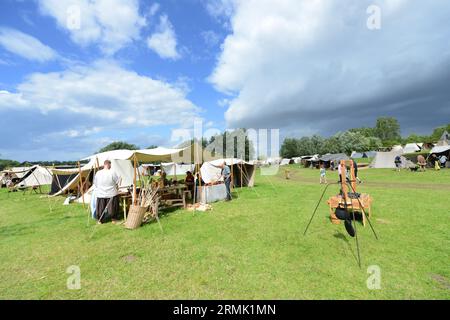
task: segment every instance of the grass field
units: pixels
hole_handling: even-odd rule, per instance
[[[346,234],[343,225],[334,225],[329,222],[327,205],[323,200],[307,236],[302,234],[324,187],[318,184],[319,174],[317,170],[301,169],[291,165],[292,180],[285,180],[283,170],[276,176],[257,176],[255,189],[236,189],[234,202],[214,204],[213,212],[195,213],[180,210],[171,212],[161,219],[163,232],[157,224],[149,224],[135,231],[129,231],[115,225],[95,225],[81,205],[62,206],[63,198],[47,199],[35,194],[7,193],[4,189],[0,193],[0,298],[27,299],[317,299],[450,299],[450,170],[430,171],[423,173],[399,172],[379,169],[360,170],[360,176],[364,182],[358,191],[371,194],[374,199],[372,222],[380,238],[376,241],[369,227],[358,227],[363,267],[357,265],[355,241]],[[378,265],[381,271],[381,290],[368,290],[366,283],[368,276],[367,267],[371,265]],[[68,290],[66,269],[73,265],[79,266],[81,271],[81,290]],[[326,197],[338,193],[337,186],[330,186]],[[328,180],[337,181],[337,174],[329,171]]]

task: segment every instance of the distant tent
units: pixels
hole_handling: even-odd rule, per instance
[[[407,143],[403,149],[403,152],[406,153],[412,153],[419,152],[421,149],[418,145],[417,143]]]
[[[446,131],[445,130],[441,137],[439,141],[437,142],[436,146],[446,146],[450,145],[450,136],[448,132]]]
[[[378,152],[369,166],[371,168],[395,168],[395,158],[398,156],[402,156],[402,163],[404,165],[406,164],[406,160],[402,155],[404,151],[393,151],[389,152]]]
[[[308,167],[313,163],[317,162],[319,159],[319,155],[310,155],[306,156],[302,156],[301,159],[301,163],[304,167]]]
[[[295,157],[291,159],[293,160],[295,164],[300,164],[302,159],[302,157]]]
[[[340,154],[326,154],[319,158],[319,162],[324,164],[326,168],[327,167],[331,167],[331,162],[333,161],[335,169],[338,166],[341,160],[350,160],[350,159],[347,155],[343,153],[338,153]]]
[[[350,157],[356,159],[366,158],[365,157],[367,156],[363,153],[362,153],[354,151],[354,153],[353,151]]]
[[[284,158],[286,159],[282,159],[279,165],[282,166],[288,165],[292,163],[293,163],[295,162],[291,159],[290,159]]]
[[[164,171],[168,176],[185,175],[188,171],[193,172],[195,168],[195,165],[191,164],[186,164],[166,163],[162,163],[162,167]]]
[[[373,158],[375,157],[377,152],[375,151],[369,151],[364,153],[366,159],[367,158]]]

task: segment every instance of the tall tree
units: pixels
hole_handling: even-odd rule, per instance
[[[298,143],[299,140],[291,138],[286,138],[283,142],[283,143],[280,149],[280,155],[284,158],[291,158],[300,156],[299,152]]]
[[[377,119],[375,130],[375,133],[377,137],[381,139],[383,143],[389,142],[396,143],[400,142],[401,138],[400,131],[400,127],[399,123],[397,119],[392,117],[381,117]]]
[[[99,153],[116,150],[135,150],[139,149],[139,147],[135,145],[120,141],[117,141],[110,144],[99,150]]]

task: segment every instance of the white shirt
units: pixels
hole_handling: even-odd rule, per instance
[[[118,188],[117,186],[119,182],[119,178],[117,174],[109,169],[104,169],[97,172],[94,179],[95,195],[98,198],[112,198],[118,194]]]

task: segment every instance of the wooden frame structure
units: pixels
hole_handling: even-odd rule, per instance
[[[335,224],[340,224],[340,220],[336,216],[334,211],[338,208],[349,208],[355,211],[362,211],[367,212],[369,220],[371,217],[371,206],[373,199],[367,194],[361,194],[359,199],[349,196],[349,192],[355,194],[357,189],[355,171],[354,166],[352,160],[341,160],[340,165],[340,178],[341,194],[331,197],[327,202],[329,206],[331,222]],[[364,227],[366,224],[366,216],[363,212],[362,216],[362,220]],[[349,181],[347,181],[347,165],[349,168]],[[351,185],[351,189],[350,191],[347,182]]]

